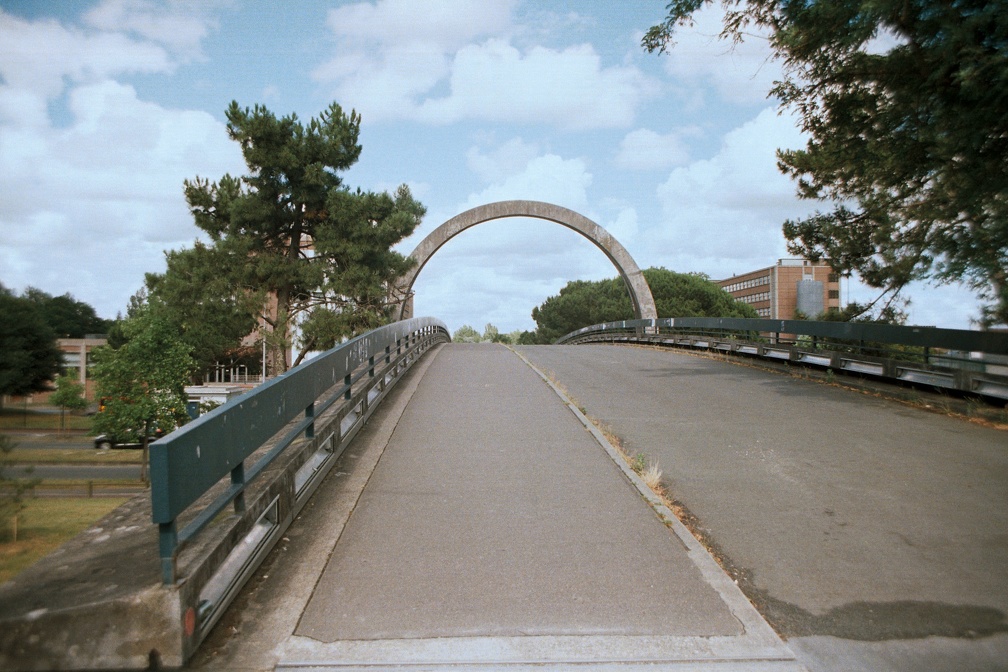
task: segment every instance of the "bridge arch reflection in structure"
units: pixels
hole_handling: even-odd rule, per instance
[[[445,243],[463,231],[484,222],[511,217],[524,217],[541,219],[562,225],[582,235],[598,247],[614,265],[623,279],[629,291],[636,319],[657,319],[657,313],[651,291],[640,269],[627,250],[610,234],[595,222],[572,210],[556,205],[538,201],[511,200],[495,202],[473,208],[451,218],[428,235],[414,250],[410,255],[418,263],[397,281],[397,296],[402,297],[399,310],[400,319],[409,319],[413,312],[413,284],[427,262]]]

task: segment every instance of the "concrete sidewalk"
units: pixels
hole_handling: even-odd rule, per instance
[[[705,551],[674,518],[661,519],[623,467],[614,462],[574,411],[517,355],[501,346],[451,344],[439,350],[403,411],[340,537],[292,635],[275,650],[283,670],[374,669],[383,667],[518,669],[577,665],[578,669],[649,669],[800,670],[792,654]]]

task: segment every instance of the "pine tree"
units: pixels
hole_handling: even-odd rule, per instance
[[[240,144],[249,172],[241,179],[226,175],[215,183],[199,177],[185,183],[185,194],[197,226],[208,234],[219,261],[216,269],[232,288],[229,296],[258,296],[260,312],[253,321],[267,324],[277,372],[287,369],[286,351],[295,328],[301,332],[299,362],[309,352],[329,348],[348,336],[386,321],[391,303],[389,287],[412,262],[390,248],[411,233],[421,220],[425,210],[403,185],[394,195],[348,190],[340,177],[359,157],[360,116],[353,112],[347,114],[335,102],[317,118],[303,125],[294,114],[280,119],[263,106],[241,109],[235,101],[227,110],[229,136]]]

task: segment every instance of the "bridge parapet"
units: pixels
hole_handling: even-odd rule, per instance
[[[380,327],[329,351],[201,417],[151,445],[151,498],[141,495],[0,590],[0,669],[136,669],[181,666],[194,652],[242,586],[278,540],[395,382],[429,349],[451,339],[444,324],[431,318],[418,318]]]
[[[592,325],[566,335],[557,340],[557,344],[569,344],[605,342],[644,343],[709,350],[764,358],[826,368],[832,371],[867,376],[1008,400],[1008,333],[866,323],[728,318],[665,318],[654,320],[631,320]]]

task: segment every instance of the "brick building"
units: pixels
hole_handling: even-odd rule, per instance
[[[814,262],[804,259],[779,259],[776,265],[733,276],[716,282],[735,298],[753,306],[761,318],[778,319],[792,319],[797,309],[811,319],[832,308],[840,309],[840,289],[839,278],[826,262]]]
[[[95,401],[94,382],[89,375],[88,369],[91,359],[91,352],[98,347],[107,344],[107,339],[105,335],[89,335],[82,339],[64,338],[57,339],[58,347],[62,353],[62,373],[76,373],[79,381],[85,386],[85,398],[89,401]]]

